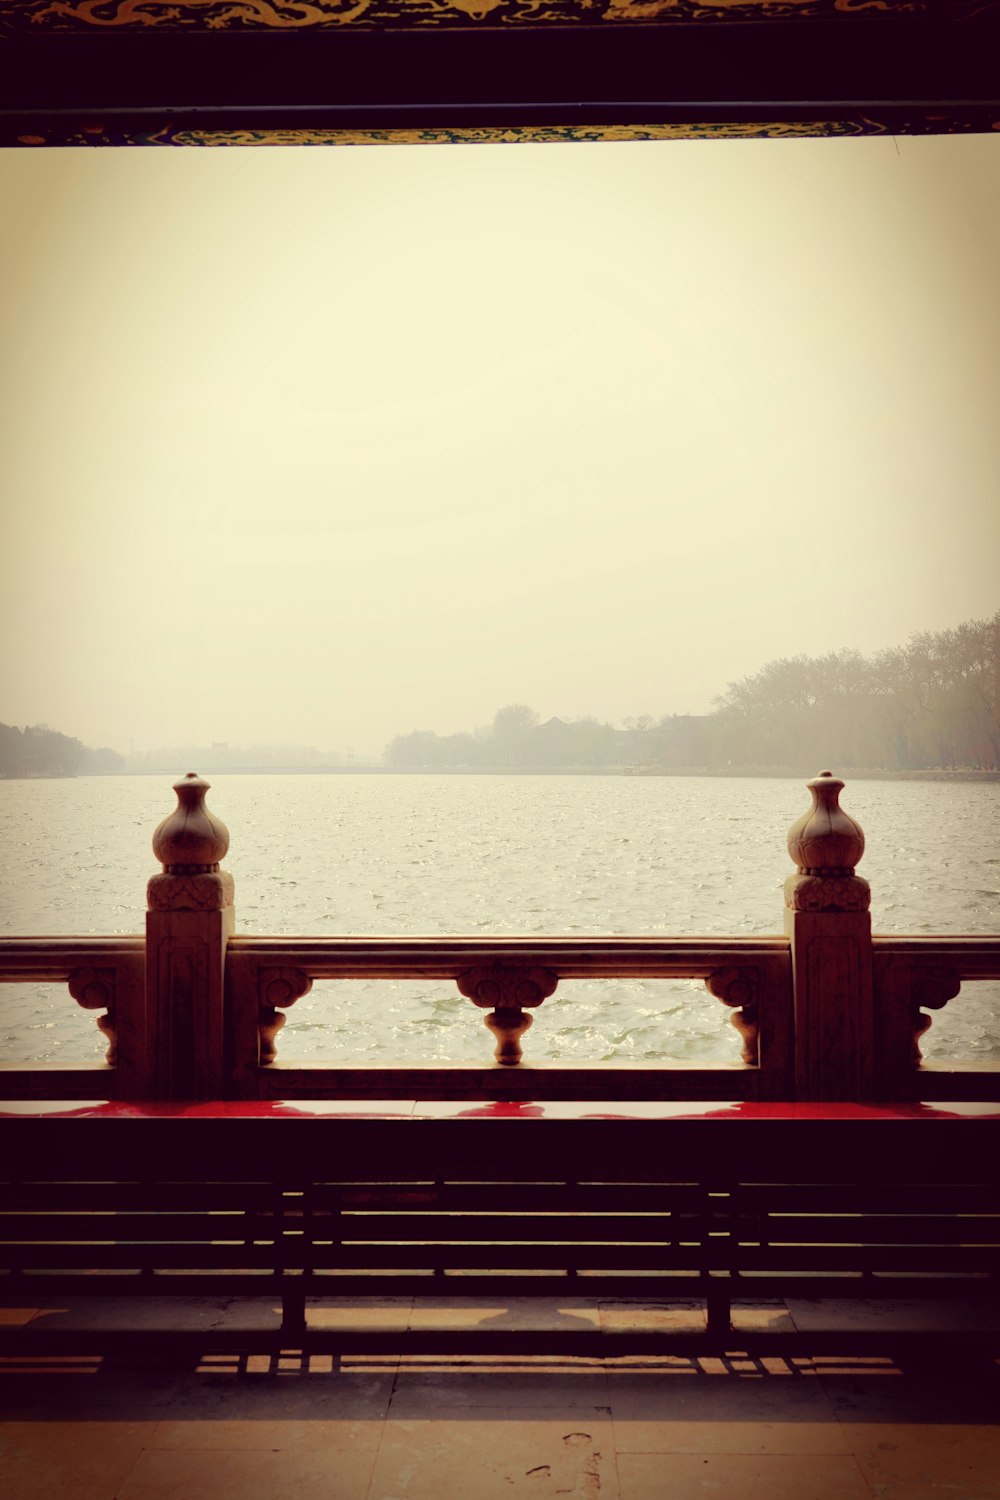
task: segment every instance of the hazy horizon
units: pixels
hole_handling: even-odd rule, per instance
[[[1000,523],[1000,137],[287,150],[0,151],[4,547],[0,578],[6,648],[0,672],[0,720],[49,724],[94,746],[296,745],[369,754],[416,726],[447,733],[486,723],[512,700],[563,718],[707,713],[726,685],[778,657],[854,648],[868,653],[996,611]]]
[[[106,746],[136,761],[166,753],[181,754],[211,752],[228,754],[259,753],[269,756],[290,756],[298,768],[302,756],[315,757],[318,762],[330,757],[357,763],[367,760],[378,762],[389,745],[366,747],[359,753],[353,745],[321,747],[289,738],[254,741],[223,739],[214,741],[193,740],[136,747],[131,736],[127,745]],[[503,710],[510,710],[510,705],[498,705],[496,715],[491,714],[485,723],[460,725],[457,733],[491,737],[494,730],[493,720]],[[705,713],[700,715],[671,712],[649,716],[651,728],[653,721],[664,722],[670,717],[703,719],[716,714],[723,705],[714,703]],[[516,707],[533,709],[536,722],[543,725],[548,718],[559,719],[559,715],[549,715],[543,704],[539,712],[536,705],[527,705],[518,699]],[[45,728],[73,736],[72,727],[43,720],[34,725],[21,727]],[[618,729],[634,727],[637,716],[630,715],[619,721],[599,721]],[[582,713],[565,722],[573,723],[588,719],[596,720],[598,716]],[[438,725],[422,724],[410,728],[437,733]],[[962,621],[954,625],[986,624],[986,621]],[[761,680],[764,674],[750,674]],[[907,643],[894,643],[902,649]],[[994,610],[994,616],[1000,615],[1000,611]]]

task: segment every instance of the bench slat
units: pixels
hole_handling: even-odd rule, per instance
[[[0,1244],[0,1266],[62,1269],[203,1268],[215,1270],[272,1266],[296,1267],[395,1268],[520,1270],[553,1268],[636,1269],[699,1269],[706,1253],[699,1247],[594,1245],[576,1244],[504,1245],[420,1243],[336,1245],[287,1237],[274,1244],[211,1243],[123,1244],[116,1243]]]
[[[848,1212],[916,1214],[955,1213],[1000,1213],[1000,1183],[956,1184],[929,1183],[916,1185],[877,1181],[866,1183],[815,1183],[733,1184],[732,1191],[733,1207],[742,1212],[799,1213],[835,1213]]]
[[[941,1246],[823,1245],[772,1245],[760,1247],[738,1245],[728,1249],[728,1260],[717,1262],[746,1272],[757,1270],[775,1272],[836,1270],[853,1271],[969,1271],[1000,1272],[1000,1250],[996,1247]]]
[[[751,1226],[738,1218],[740,1243],[749,1243],[756,1239],[771,1246],[785,1243],[838,1243],[876,1245],[926,1245],[955,1244],[1000,1246],[1000,1217],[969,1214],[949,1215],[779,1215],[769,1214],[758,1217],[756,1237],[751,1231]]]
[[[29,1212],[46,1210],[110,1212],[151,1210],[156,1211],[223,1211],[270,1210],[281,1195],[281,1187],[273,1182],[181,1182],[49,1181],[0,1182],[0,1203],[4,1210]]]
[[[105,1240],[118,1242],[196,1240],[209,1242],[223,1240],[274,1240],[281,1231],[281,1220],[273,1214],[229,1212],[193,1214],[171,1213],[135,1213],[106,1211],[90,1214],[79,1211],[72,1213],[0,1214],[0,1241],[60,1241]]]

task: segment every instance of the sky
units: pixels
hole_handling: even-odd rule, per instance
[[[472,729],[513,701],[565,718],[708,712],[725,685],[779,657],[851,647],[868,652],[995,612],[1000,595],[1000,137],[960,137],[423,147],[0,151],[0,479],[2,496],[0,721],[49,726],[121,750],[210,743],[306,745],[375,755],[396,732]]]

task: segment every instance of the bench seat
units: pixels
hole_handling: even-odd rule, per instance
[[[332,1100],[313,1102],[0,1104],[5,1143],[0,1228],[0,1270],[8,1304],[36,1305],[73,1297],[266,1297],[282,1305],[281,1344],[331,1347],[342,1335],[309,1329],[309,1299],[485,1297],[704,1302],[709,1317],[698,1348],[732,1348],[732,1302],[784,1298],[963,1298],[993,1308],[1000,1283],[1000,1108],[995,1104],[818,1105],[649,1103],[509,1104]],[[611,1352],[608,1336],[538,1334],[525,1346]],[[5,1329],[0,1347],[35,1348],[44,1328]],[[511,1340],[487,1329],[456,1348],[506,1349]],[[785,1334],[739,1334],[739,1345],[790,1342]],[[356,1345],[387,1348],[400,1335],[381,1332]],[[620,1334],[621,1353],[646,1345]]]

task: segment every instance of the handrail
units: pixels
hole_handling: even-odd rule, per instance
[[[926,965],[946,965],[954,969],[962,979],[977,980],[1000,979],[1000,936],[978,935],[937,935],[919,936],[874,934],[872,938],[873,962],[880,963],[892,958],[910,958]]]
[[[58,936],[0,937],[0,981],[19,982],[25,980],[40,982],[56,982],[69,979],[73,970],[94,965],[113,964],[144,958],[145,940],[142,935],[120,936]]]
[[[522,963],[540,962],[558,971],[560,979],[598,977],[707,977],[722,964],[754,965],[762,959],[789,954],[788,936],[748,937],[708,937],[620,935],[573,936],[387,936],[365,935],[304,937],[234,935],[227,946],[231,958],[252,960],[257,965],[292,963],[307,970],[313,979],[352,977],[389,978],[456,978],[468,968],[513,958]]]

